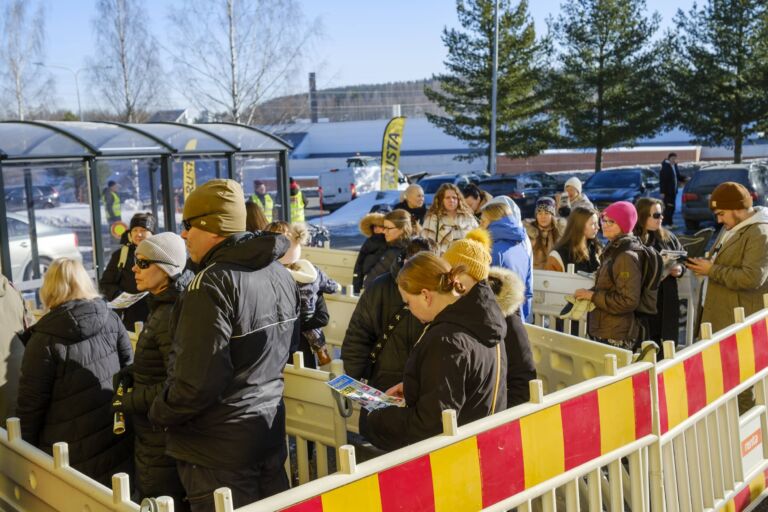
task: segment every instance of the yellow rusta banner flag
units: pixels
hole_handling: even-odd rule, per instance
[[[183,195],[185,201],[189,195],[196,187],[195,160],[187,160],[182,163],[183,171]],[[193,150],[197,148],[197,139],[194,138],[189,140],[185,146],[185,150]]]
[[[406,118],[403,116],[392,118],[388,124],[384,132],[382,148],[381,167],[381,181],[380,186],[381,190],[396,190],[398,187],[398,175],[400,152],[404,126]]]

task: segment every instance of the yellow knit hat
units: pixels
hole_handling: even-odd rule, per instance
[[[490,249],[491,245],[491,237],[487,230],[480,228],[468,232],[466,238],[455,241],[450,245],[443,257],[453,268],[462,265],[466,267],[466,273],[476,280],[481,281],[488,278],[491,261]]]

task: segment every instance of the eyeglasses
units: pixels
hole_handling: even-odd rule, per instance
[[[202,214],[204,215],[200,215],[192,217],[188,219],[184,219],[181,221],[183,229],[186,231],[190,231],[193,226],[192,226],[191,222],[196,219],[197,219],[205,216],[209,214]]]
[[[654,213],[650,216],[654,219],[658,219],[656,220],[663,218],[663,214],[661,213]]]
[[[390,227],[384,226],[382,226],[382,229],[386,231],[394,230],[398,229],[400,229],[394,226]]]
[[[616,224],[616,221],[612,219],[604,217],[603,216],[600,220],[602,225],[607,226],[612,226]]]
[[[151,260],[135,258],[135,263],[137,267],[143,270],[148,269],[150,265],[154,263],[170,265],[175,267],[176,265],[168,262],[157,260]]]

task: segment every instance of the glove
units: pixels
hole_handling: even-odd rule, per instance
[[[124,367],[120,370],[113,377],[113,390],[117,391],[121,383],[125,392],[129,388],[133,388],[134,381],[133,376],[133,365],[129,365]]]
[[[561,319],[570,319],[574,321],[578,321],[585,317],[585,315],[595,309],[595,304],[588,300],[584,299],[577,299],[573,296],[569,295],[564,298],[568,302],[558,317]]]

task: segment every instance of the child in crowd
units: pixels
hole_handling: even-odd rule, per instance
[[[268,224],[265,231],[283,234],[291,241],[291,246],[284,256],[279,260],[289,271],[298,285],[300,294],[300,328],[301,334],[298,347],[291,347],[291,353],[298,349],[304,353],[305,367],[316,368],[315,355],[320,366],[331,363],[331,358],[326,347],[325,338],[321,328],[327,325],[329,320],[328,311],[323,297],[323,293],[336,293],[341,290],[341,286],[307,260],[301,258],[301,247],[309,241],[309,231],[304,223],[289,224],[283,221],[279,221]]]

